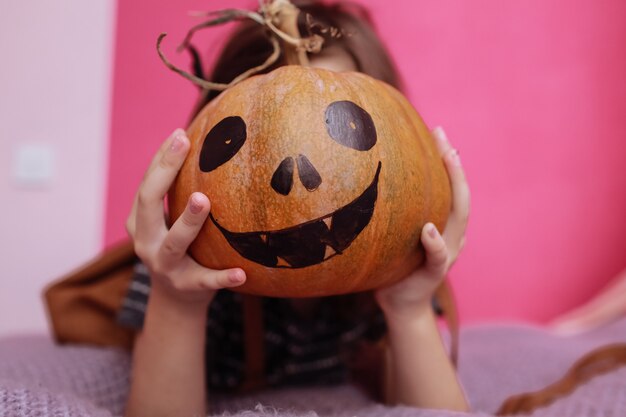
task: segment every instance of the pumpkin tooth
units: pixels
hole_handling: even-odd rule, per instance
[[[267,235],[266,233],[262,233],[260,234],[259,235],[261,240],[265,243],[267,243]]]
[[[323,219],[322,220],[326,225],[328,228],[329,229],[331,228],[332,218],[332,216],[330,216]]]
[[[290,267],[291,265],[283,259],[279,257],[277,257],[278,261],[276,266]]]
[[[325,260],[329,258],[337,253],[330,245],[327,245],[326,248],[324,258]]]

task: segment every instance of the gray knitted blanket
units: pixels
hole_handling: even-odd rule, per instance
[[[614,342],[626,342],[626,319],[585,335],[566,338],[555,336],[538,328],[516,325],[481,326],[464,329],[461,335],[460,376],[474,411],[468,414],[431,410],[420,410],[407,407],[387,407],[373,402],[351,386],[273,390],[242,397],[214,397],[212,415],[248,417],[305,416],[359,417],[378,416],[401,417],[488,416],[495,411],[503,400],[511,394],[537,390],[559,379],[576,359],[598,346]],[[121,414],[127,393],[130,361],[128,354],[119,350],[76,346],[57,346],[46,336],[15,336],[0,340],[0,417],[22,416],[53,417],[94,416],[110,417]],[[626,416],[626,367],[595,378],[568,397],[535,412],[532,416]]]

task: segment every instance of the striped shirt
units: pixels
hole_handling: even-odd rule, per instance
[[[271,386],[307,384],[329,384],[345,382],[349,376],[347,362],[350,352],[364,340],[371,341],[377,340],[386,332],[383,314],[378,310],[369,317],[357,316],[349,319],[337,314],[331,303],[321,301],[317,306],[314,318],[305,318],[295,312],[289,299],[266,297],[262,299],[266,382]],[[208,310],[206,350],[208,386],[213,390],[223,390],[236,388],[242,383],[245,373],[245,361],[242,296],[235,292],[225,290],[217,292]],[[124,326],[138,329],[142,327],[150,290],[150,280],[147,268],[143,264],[138,263],[117,320]]]

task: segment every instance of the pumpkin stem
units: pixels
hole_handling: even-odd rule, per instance
[[[167,59],[161,49],[161,44],[167,33],[161,33],[158,37],[156,45],[157,53],[164,64],[171,70],[179,74],[205,90],[213,90],[222,91],[268,68],[278,60],[282,48],[287,64],[308,65],[307,52],[319,52],[323,43],[323,38],[316,34],[301,39],[298,29],[297,21],[300,10],[292,4],[290,0],[259,0],[260,6],[259,12],[254,12],[238,9],[228,9],[201,13],[193,12],[197,16],[211,16],[211,19],[193,26],[186,35],[182,43],[178,47],[176,51],[180,52],[185,49],[189,50],[193,53],[191,42],[193,35],[199,30],[233,21],[249,19],[269,29],[270,35],[269,39],[273,47],[273,52],[262,64],[246,71],[235,78],[229,84],[211,82],[197,75],[192,74],[176,66]]]
[[[308,66],[309,64],[306,48],[300,35],[298,27],[298,16],[301,11],[288,0],[273,0],[265,6],[267,21],[267,25],[281,40],[285,63],[288,65],[297,65]]]

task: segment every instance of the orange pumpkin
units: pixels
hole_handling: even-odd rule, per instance
[[[192,148],[169,195],[170,212],[174,219],[181,214],[191,193],[197,191],[205,193],[212,203],[210,216],[189,251],[199,263],[214,269],[240,267],[247,273],[247,282],[235,290],[259,295],[289,297],[321,296],[361,291],[387,285],[405,277],[423,261],[423,251],[419,243],[422,226],[431,220],[442,231],[450,208],[450,190],[447,174],[428,129],[407,100],[391,86],[360,73],[337,73],[321,69],[291,65],[279,68],[266,75],[254,76],[226,90],[200,112],[187,131]]]

